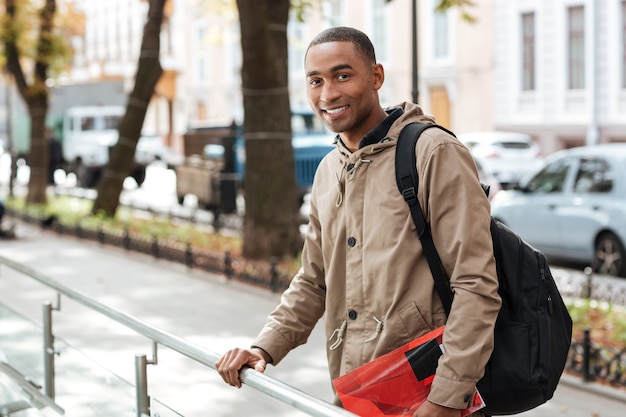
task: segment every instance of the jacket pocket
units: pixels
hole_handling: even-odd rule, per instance
[[[402,325],[408,340],[412,340],[434,329],[428,324],[431,321],[425,319],[415,302],[410,302],[405,306],[398,310],[399,321]]]

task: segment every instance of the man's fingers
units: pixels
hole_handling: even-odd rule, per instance
[[[241,361],[239,349],[234,349],[227,352],[220,358],[216,364],[216,367],[218,372],[226,383],[232,386],[241,387],[241,382],[239,376],[239,371],[246,361]]]
[[[267,362],[258,354],[249,350],[236,348],[225,353],[216,363],[216,369],[225,382],[230,385],[239,388],[243,385],[242,384],[240,376],[240,372],[243,367],[247,365],[259,372],[264,372],[267,364]]]
[[[254,369],[259,372],[263,373],[265,371],[266,367],[266,363],[264,360],[260,360],[255,366]]]

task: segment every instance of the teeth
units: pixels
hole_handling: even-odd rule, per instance
[[[336,109],[326,109],[326,112],[330,114],[336,114],[346,109],[347,107],[348,106],[344,106]]]

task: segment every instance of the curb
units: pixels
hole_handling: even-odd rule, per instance
[[[597,395],[614,400],[624,402],[626,405],[626,390],[621,389],[608,386],[592,382],[586,382],[580,377],[576,377],[571,375],[563,374],[560,379],[560,383],[575,388],[596,394]]]

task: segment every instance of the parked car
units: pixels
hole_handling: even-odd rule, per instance
[[[544,166],[535,174],[530,176],[516,189],[500,191],[492,201],[492,215],[515,231],[526,241],[552,258],[590,264],[596,272],[626,277],[626,143],[579,147],[557,152],[548,157]]]
[[[468,147],[475,159],[479,161],[486,173],[492,175],[506,188],[516,185],[523,177],[533,171],[541,165],[543,159],[539,147],[532,139],[530,135],[512,132],[489,131],[491,132],[476,132],[459,134],[458,139]]]
[[[336,134],[329,131],[320,120],[310,111],[298,111],[294,110],[291,117],[292,133],[292,145],[294,153],[295,173],[298,190],[298,201],[302,206],[304,197],[310,191],[315,173],[319,164],[326,154],[335,149],[334,143]],[[245,141],[243,135],[237,138],[234,146],[235,150],[235,171],[245,181]]]
[[[487,173],[480,162],[475,159],[476,164],[480,182],[485,185],[489,186],[489,193],[488,195],[489,199],[493,199],[494,197],[502,188],[498,180],[492,175]]]

